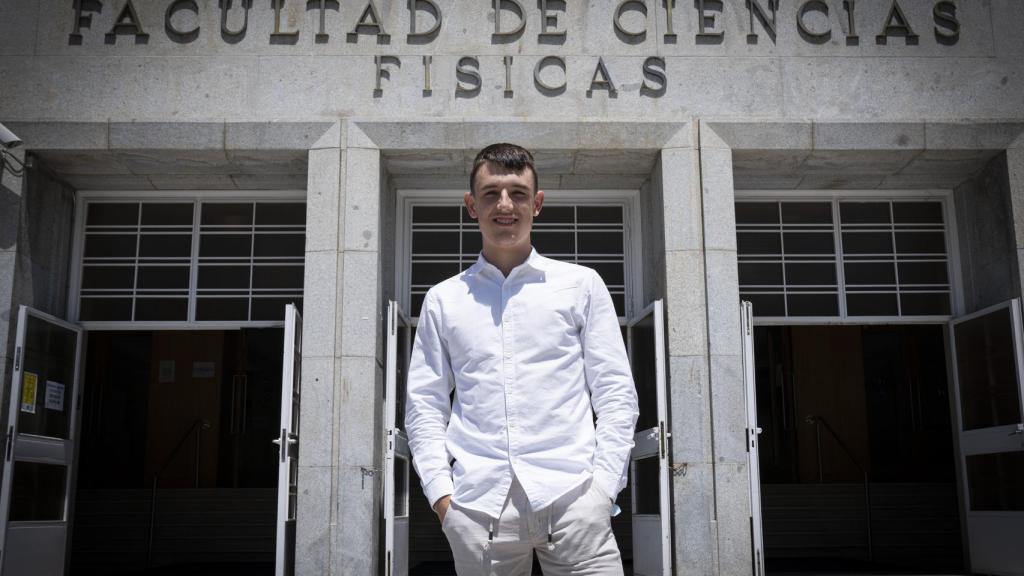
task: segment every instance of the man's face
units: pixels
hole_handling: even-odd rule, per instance
[[[534,217],[540,213],[544,196],[543,191],[534,191],[535,178],[531,170],[527,169],[520,173],[509,172],[499,165],[489,162],[480,167],[475,178],[475,193],[467,192],[464,197],[465,204],[471,217],[478,220],[485,250],[514,250],[530,245],[530,234]]]

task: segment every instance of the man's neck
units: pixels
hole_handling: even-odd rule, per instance
[[[484,246],[482,253],[486,260],[500,270],[506,278],[513,269],[526,261],[529,257],[532,251],[532,245],[528,243],[521,247],[509,248],[498,248],[491,246]]]

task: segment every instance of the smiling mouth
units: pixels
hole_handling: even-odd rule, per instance
[[[513,217],[498,217],[493,219],[493,223],[494,222],[500,225],[512,225],[516,223],[517,219]]]

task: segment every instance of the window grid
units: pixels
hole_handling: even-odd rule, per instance
[[[621,318],[625,316],[626,281],[625,264],[626,242],[625,224],[626,210],[621,204],[586,203],[583,208],[612,208],[618,212],[614,219],[605,221],[581,222],[579,204],[549,204],[533,226],[534,244],[543,255],[555,259],[595,267],[614,266],[616,277],[621,276],[621,281],[612,282],[605,278],[606,283]],[[474,264],[480,248],[478,240],[467,246],[467,238],[479,235],[477,224],[461,206],[424,201],[411,204],[408,272],[411,313],[418,314],[423,297],[432,285]],[[586,234],[609,233],[621,235],[622,242],[615,245],[615,251],[591,252],[580,249],[589,242]],[[458,233],[457,252],[425,252],[422,247],[432,232],[440,235]],[[540,246],[546,233],[571,234],[573,247],[571,251],[557,251],[545,250]],[[564,221],[545,221],[543,216],[561,209],[568,209],[572,216]],[[444,274],[427,275],[423,273],[422,265],[449,265]],[[448,216],[441,220],[433,210],[447,209]],[[433,215],[429,217],[424,209],[431,210]]]
[[[231,321],[244,322],[273,322],[283,319],[284,303],[293,302],[301,306],[303,291],[302,282],[304,262],[305,203],[292,200],[247,200],[243,201],[182,199],[162,201],[94,201],[87,203],[83,233],[84,249],[79,268],[81,281],[78,289],[79,319],[86,322],[145,322],[194,323]],[[200,277],[204,266],[212,263],[232,267],[247,267],[245,285],[228,288],[201,287]],[[203,224],[202,219],[204,206],[243,205],[248,207],[248,222],[243,225]],[[230,234],[247,236],[246,254],[209,256],[202,255],[202,243],[210,237]],[[108,256],[90,254],[89,242],[101,237],[116,235],[134,235],[134,254]],[[134,225],[90,222],[90,209],[96,207],[135,209]],[[132,267],[131,286],[112,286],[110,277],[100,280],[109,283],[98,288],[90,286],[90,280],[102,266]],[[141,287],[143,273],[158,268],[181,268],[182,286]],[[190,247],[180,255],[147,255],[144,248],[147,238],[153,238],[157,252],[169,250],[156,242],[173,236],[188,236]],[[147,213],[159,220],[162,206],[176,206],[180,208],[189,204],[190,222],[180,221],[171,225],[145,223]],[[221,303],[212,302],[203,318],[198,316],[202,300],[233,298],[243,313],[225,314]],[[127,311],[114,306],[105,310],[101,307],[118,300],[129,300]],[[140,305],[150,299],[148,314],[157,316],[140,316]],[[165,274],[149,279],[150,283],[170,280]],[[175,300],[182,306],[180,315],[172,313]],[[258,243],[261,239],[268,254],[258,254]],[[262,272],[264,286],[258,287],[257,272]],[[265,211],[260,223],[258,214],[261,208]],[[298,268],[297,272],[283,272],[289,268]],[[93,309],[89,303],[98,303],[100,308]],[[168,303],[172,305],[172,312],[166,312]]]
[[[862,199],[834,199],[745,200],[737,202],[738,259],[741,270],[740,289],[743,297],[762,303],[760,317],[893,317],[948,316],[952,309],[951,261],[944,203],[940,200]],[[786,222],[785,207],[800,204],[809,205],[830,203],[831,222]],[[786,243],[802,234],[811,234],[829,231],[833,247],[815,247],[811,253],[796,252]],[[836,310],[793,309],[794,295],[836,295]],[[823,264],[833,264],[834,277],[819,267],[817,282],[807,282],[812,267],[806,268],[800,283],[790,276],[791,264]],[[889,246],[865,250],[866,242],[858,242],[857,235],[877,242],[883,232]],[[871,265],[882,265],[889,270],[884,278],[870,277]],[[773,274],[779,283],[770,282]],[[884,220],[879,216],[884,206]],[[777,242],[778,250],[770,245]]]

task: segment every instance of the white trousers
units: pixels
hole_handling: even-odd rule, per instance
[[[611,501],[600,493],[589,481],[561,497],[545,509],[531,512],[526,495],[518,480],[514,480],[498,521],[483,513],[451,504],[441,525],[453,551],[457,575],[462,576],[527,576],[531,574],[533,552],[536,551],[545,576],[621,576],[623,572],[620,555],[610,524]]]

